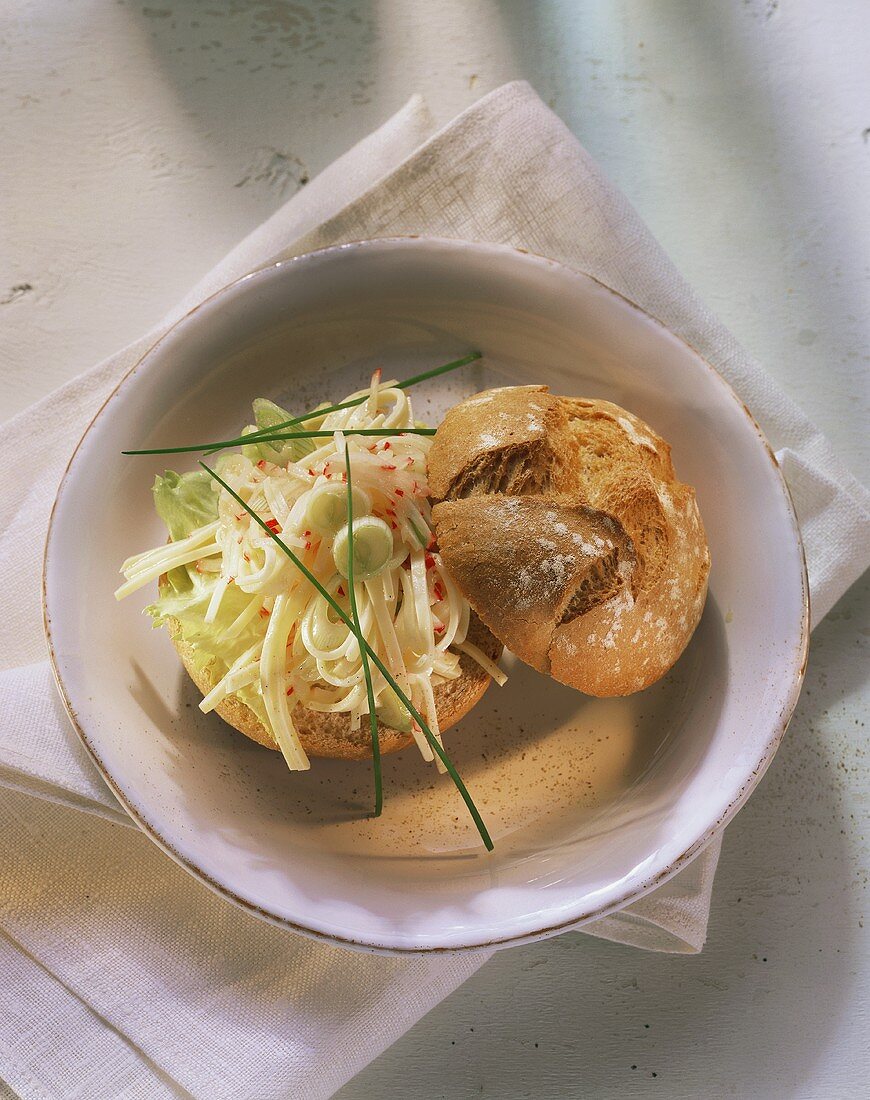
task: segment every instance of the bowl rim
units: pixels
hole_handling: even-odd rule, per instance
[[[325,942],[353,949],[388,955],[449,954],[513,946],[548,938],[619,911],[658,888],[688,865],[731,821],[765,773],[783,739],[799,698],[807,666],[810,628],[810,598],[805,551],[791,492],[768,439],[744,401],[714,366],[692,344],[624,294],[591,273],[518,246],[447,237],[410,234],[361,239],[334,244],[267,263],[235,279],[192,306],[153,341],[119,379],[86,426],[67,463],[52,504],[43,551],[41,598],[44,630],[52,672],[68,717],[101,777],[134,823],[172,860],[213,892],[270,924]],[[411,946],[370,939],[358,939],[305,925],[263,908],[213,877],[190,858],[181,854],[154,823],[133,805],[103,763],[80,720],[65,685],[55,652],[47,594],[54,525],[59,504],[84,441],[118,392],[191,317],[220,298],[234,294],[249,282],[269,279],[282,270],[304,265],[312,260],[357,251],[373,252],[409,248],[467,249],[502,256],[513,254],[538,267],[553,269],[572,279],[589,282],[609,293],[691,352],[694,358],[736,402],[768,456],[784,498],[789,526],[798,553],[801,588],[801,611],[798,642],[791,664],[791,681],[781,710],[772,723],[760,758],[722,814],[675,859],[612,901],[529,931],[456,944]]]

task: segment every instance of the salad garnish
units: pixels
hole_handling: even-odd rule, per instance
[[[188,446],[122,451],[124,456],[147,455],[203,451],[207,454],[215,453],[223,449],[261,441],[311,438],[332,435],[327,432],[307,431],[278,434],[298,424],[361,405],[371,399],[368,391],[363,395],[335,405],[327,405],[294,418],[278,420],[270,425],[235,439]],[[474,351],[465,356],[402,381],[380,382],[380,370],[374,371],[379,387],[403,390],[421,382],[462,367],[481,358],[482,352]],[[404,434],[434,435],[437,429],[420,426],[404,428]],[[358,429],[352,434],[373,435],[383,434],[374,429]]]
[[[154,481],[155,506],[169,529],[171,542],[125,560],[118,599],[160,578],[158,598],[148,609],[156,625],[169,624],[174,636],[189,644],[195,668],[207,669],[212,686],[199,705],[205,713],[232,696],[247,706],[274,739],[292,771],[311,767],[294,722],[294,710],[346,715],[351,736],[364,718],[371,728],[376,817],[382,812],[383,788],[378,723],[413,736],[423,757],[451,776],[488,850],[493,844],[477,808],[442,745],[434,688],[461,677],[460,656],[470,657],[501,685],[506,677],[467,637],[471,610],[442,564],[432,531],[425,463],[433,430],[414,420],[408,387],[481,358],[478,351],[402,382],[383,381],[378,369],[366,389],[297,417],[267,399],[254,400],[254,423],[232,441],[123,453],[146,454],[241,449],[216,456],[215,465],[180,474],[169,471]]]
[[[455,784],[469,811],[487,850],[492,851],[494,846],[485,824],[465,785],[445,751],[440,741],[434,735],[423,717],[403,691],[379,657],[363,636],[359,635],[361,650],[365,651],[407,710],[426,738],[433,752],[439,759]],[[314,575],[283,541],[215,471],[200,462],[203,467],[249,514],[277,544],[298,569],[317,590],[346,625],[352,630],[354,625],[350,618]]]
[[[333,438],[334,431],[309,430],[294,432],[279,432],[274,429],[266,429],[264,434],[252,433],[230,440],[181,446],[121,451],[124,456],[152,455],[182,453],[205,452],[209,454],[232,447],[243,445],[249,445],[253,442],[268,442],[325,438]],[[407,435],[434,435],[437,429],[416,427],[408,427],[400,434]],[[347,434],[366,436],[383,436],[384,432],[379,429],[348,429]]]

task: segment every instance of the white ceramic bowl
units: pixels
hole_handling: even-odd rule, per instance
[[[311,254],[250,275],[192,311],[128,374],[86,432],[60,488],[45,554],[46,627],[58,680],[73,722],[107,781],[140,826],[180,864],[223,895],[278,923],[340,943],[390,951],[442,950],[523,942],[576,926],[641,896],[681,868],[736,812],[762,774],[779,743],[799,692],[807,645],[807,588],[799,533],[785,484],[767,445],[745,407],[707,363],[653,319],[590,277],[508,248],[411,238],[360,243]],[[628,699],[598,700],[582,696],[514,663],[507,688],[492,687],[475,711],[448,735],[448,747],[488,823],[497,847],[487,855],[448,777],[440,777],[412,751],[385,759],[386,814],[372,821],[369,765],[315,760],[311,772],[290,774],[279,755],[260,748],[195,707],[198,699],[165,635],[140,614],[148,595],[113,601],[121,560],[164,539],[148,490],[162,458],[120,458],[121,450],[222,438],[244,425],[252,397],[269,395],[299,410],[359,388],[376,364],[401,379],[475,348],[484,351],[485,363],[421,386],[413,393],[417,412],[436,424],[445,409],[465,395],[493,385],[540,382],[561,394],[604,397],[632,409],[671,442],[678,475],[696,486],[712,552],[710,595],[701,625],[682,660],[661,684]]]

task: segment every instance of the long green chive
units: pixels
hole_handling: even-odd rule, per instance
[[[200,451],[209,454],[231,447],[257,443],[302,438],[313,438],[329,436],[333,432],[303,432],[288,434],[275,434],[311,419],[325,416],[331,413],[360,405],[368,400],[369,393],[361,397],[338,404],[314,410],[292,419],[251,433],[245,436],[229,440],[179,447],[123,451],[126,456],[183,453]],[[406,389],[418,383],[459,368],[481,358],[483,353],[475,351],[461,358],[397,383],[394,388]],[[382,435],[399,434],[377,429],[345,429],[347,434]],[[408,434],[434,435],[436,429],[403,429]]]
[[[360,638],[361,645],[410,714],[420,727],[434,752],[444,765],[467,807],[487,850],[492,851],[494,846],[485,824],[457,770],[409,698],[402,690],[376,653],[364,638]],[[201,461],[201,466],[227,491],[277,544],[329,604],[347,626],[353,631],[354,625],[351,619],[306,566],[253,509],[213,470]]]
[[[363,404],[369,399],[369,394],[366,395],[338,404],[314,410],[269,428],[264,428],[247,436],[245,442],[254,442],[265,439],[268,432],[284,429],[311,419],[324,416]],[[459,368],[483,357],[480,351],[474,351],[463,357],[397,383],[392,388],[406,389],[421,382]],[[213,450],[219,449],[219,445],[214,445]]]
[[[479,351],[474,351],[459,359],[421,373],[397,384],[395,388],[405,389],[411,386],[448,372],[457,369],[481,358],[483,353]]]
[[[122,451],[125,456],[168,454],[205,451],[209,453],[235,446],[239,446],[255,442],[267,442],[296,439],[332,438],[338,429],[275,433],[275,429],[269,429],[273,434],[256,437],[252,434],[221,442],[181,446],[177,447]],[[367,429],[340,429],[348,435],[381,436],[412,435],[434,435],[438,429],[413,427],[392,429],[379,428]]]
[[[361,659],[366,685],[372,743],[373,768],[375,789],[375,802],[374,817],[380,816],[383,806],[382,775],[378,726],[371,673],[358,611],[355,590],[352,479],[348,443],[345,441],[345,453],[347,476],[348,569],[348,582],[350,603],[355,632],[360,648]]]

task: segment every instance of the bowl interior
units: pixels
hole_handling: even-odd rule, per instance
[[[642,893],[679,865],[744,798],[771,756],[796,698],[805,642],[805,577],[794,518],[779,474],[745,409],[716,374],[661,326],[589,278],[507,249],[422,240],[371,243],[326,251],[257,273],[199,308],[168,335],[123,382],[86,435],[62,487],[49,538],[46,565],[47,618],[58,676],[83,737],[126,804],[159,842],[202,879],[276,920],[346,942],[398,951],[519,941],[585,919]],[[480,705],[447,738],[448,748],[491,829],[497,848],[487,856],[453,786],[410,751],[384,760],[386,813],[373,821],[371,769],[365,764],[315,760],[310,773],[290,774],[278,754],[260,748],[195,707],[199,697],[164,634],[141,614],[147,592],[117,604],[112,597],[122,559],[165,538],[148,491],[157,471],[192,468],[196,458],[120,458],[121,449],[197,442],[233,434],[248,420],[251,398],[265,394],[297,411],[359,388],[375,365],[400,379],[473,349],[485,352],[484,362],[414,390],[416,414],[434,424],[456,400],[488,386],[541,382],[557,393],[607,398],[635,411],[671,442],[678,476],[695,485],[713,559],[710,595],[700,628],[676,668],[653,689],[626,699],[596,700],[568,690],[509,659],[510,684],[491,688]]]

